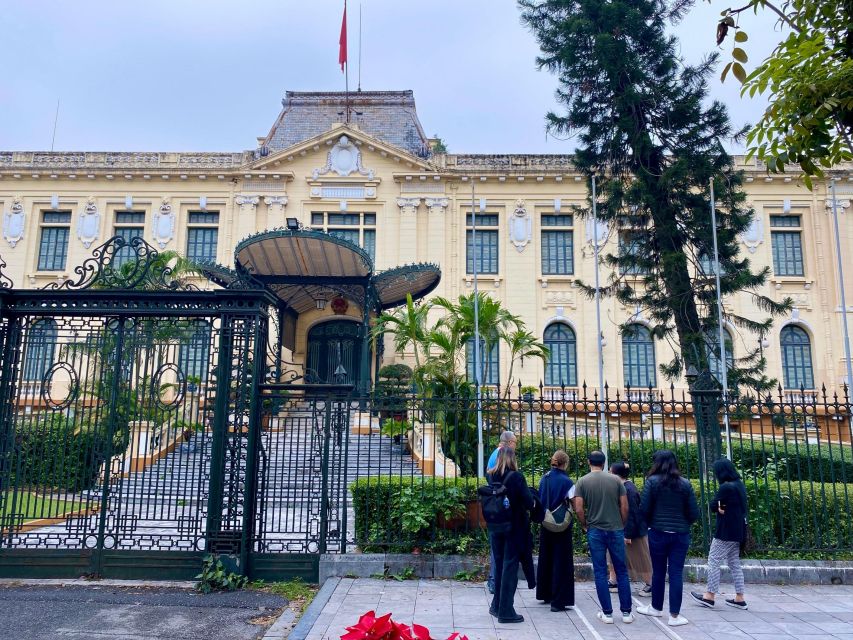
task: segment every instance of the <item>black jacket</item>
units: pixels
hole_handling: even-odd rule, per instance
[[[649,528],[666,532],[687,533],[691,530],[689,526],[699,518],[699,511],[695,493],[691,484],[683,478],[675,485],[664,485],[661,476],[652,476],[646,479],[642,496],[641,509]]]
[[[505,481],[507,496],[510,502],[511,518],[511,532],[520,540],[529,538],[530,528],[529,514],[534,505],[533,497],[524,477],[520,472],[510,472]],[[490,480],[494,483],[500,483],[504,481],[504,475],[494,474]]]
[[[624,530],[624,537],[630,539],[640,538],[645,537],[648,533],[648,529],[645,519],[641,510],[641,497],[637,488],[632,481],[626,481],[624,484],[627,494],[629,509],[628,519],[625,523]]]
[[[746,492],[743,482],[739,481],[721,483],[711,505],[711,510],[716,513],[716,529],[714,537],[723,541],[744,542],[745,527],[747,508],[747,501]],[[719,507],[724,508],[724,513],[719,513]]]

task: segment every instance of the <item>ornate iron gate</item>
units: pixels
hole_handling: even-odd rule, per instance
[[[93,257],[75,270],[79,278],[41,291],[0,289],[0,574],[10,576],[123,576],[193,577],[204,553],[236,555],[241,571],[248,567],[255,523],[260,410],[258,392],[266,365],[269,295],[261,289],[202,291],[184,283],[172,272],[167,259],[137,237],[129,242],[116,237],[94,251]],[[138,258],[113,269],[112,256],[129,246]]]

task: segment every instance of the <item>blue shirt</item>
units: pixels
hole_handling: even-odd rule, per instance
[[[486,469],[492,469],[496,466],[499,454],[501,447],[498,447],[493,451],[488,460],[487,464]]]
[[[571,497],[571,490],[574,484],[565,471],[557,468],[552,468],[549,472],[544,475],[540,481],[539,490],[540,500],[544,508],[553,511],[558,508],[567,497]]]

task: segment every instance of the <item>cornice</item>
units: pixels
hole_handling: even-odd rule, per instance
[[[26,172],[63,172],[76,171],[80,172],[91,171],[98,172],[149,171],[154,172],[183,171],[192,173],[234,170],[246,166],[254,159],[252,152],[92,152],[0,151],[0,170],[12,170]]]

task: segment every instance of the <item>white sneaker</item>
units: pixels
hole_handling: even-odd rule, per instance
[[[634,622],[635,618],[633,614],[634,613],[628,612],[630,613],[623,613],[622,616],[622,622],[626,624],[630,624]]]
[[[654,609],[651,605],[641,605],[636,608],[636,612],[642,615],[654,617],[662,617],[662,611]]]
[[[605,614],[602,610],[597,613],[597,618],[601,621],[606,624],[613,624],[614,620],[612,615]]]
[[[677,616],[679,617],[674,617],[670,616],[668,621],[668,625],[672,627],[678,626],[682,626],[687,624],[690,622],[682,615]]]

